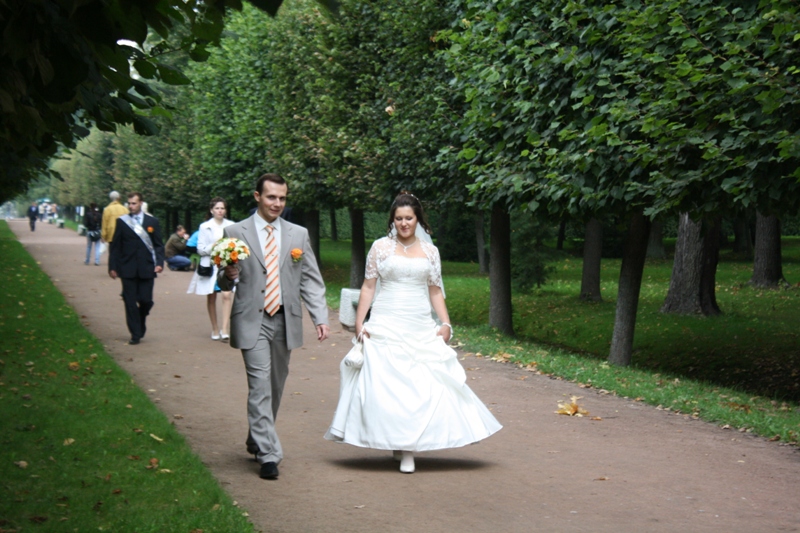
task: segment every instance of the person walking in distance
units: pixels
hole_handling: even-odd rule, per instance
[[[102,241],[110,245],[112,242],[115,231],[117,219],[123,215],[128,214],[128,209],[119,202],[120,194],[116,191],[112,191],[109,195],[110,203],[104,209],[102,214],[101,231],[101,237]]]
[[[218,273],[218,284],[223,291],[236,287],[231,318],[231,346],[241,350],[248,378],[248,416],[249,430],[246,442],[248,452],[254,455],[260,464],[260,478],[277,479],[279,466],[284,454],[274,425],[288,371],[291,350],[302,346],[302,298],[316,327],[318,340],[322,341],[329,336],[328,312],[325,296],[325,286],[310,244],[307,229],[279,218],[286,204],[288,185],[279,174],[266,174],[257,179],[254,194],[258,209],[252,216],[225,229],[224,236],[243,240],[253,253],[251,257],[235,265],[229,265]]]
[[[87,231],[87,242],[86,257],[84,262],[85,266],[90,264],[92,246],[94,245],[95,251],[95,256],[94,265],[100,266],[100,257],[101,253],[100,249],[101,229],[102,217],[98,207],[93,201],[85,212],[83,224]]]
[[[36,202],[33,202],[27,211],[27,216],[29,220],[31,231],[35,231],[35,225],[38,218],[39,212]]]
[[[128,344],[137,345],[146,332],[146,318],[153,306],[153,289],[155,276],[163,270],[164,250],[158,219],[141,212],[142,195],[135,192],[128,195],[129,214],[119,217],[111,243],[109,257],[109,274],[112,279],[121,278],[127,325],[131,336]]]

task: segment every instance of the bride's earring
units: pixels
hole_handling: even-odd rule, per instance
[[[407,451],[401,451],[401,460],[399,470],[403,473],[414,473],[415,469],[414,459],[413,452]]]

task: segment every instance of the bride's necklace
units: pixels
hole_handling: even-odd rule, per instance
[[[403,247],[404,254],[406,254],[407,256],[408,250],[408,249],[415,245],[418,241],[417,237],[412,243],[408,245],[404,245],[398,238],[397,242]]]

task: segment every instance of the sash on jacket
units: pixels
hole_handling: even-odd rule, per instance
[[[156,260],[155,251],[150,237],[146,230],[128,214],[119,217],[119,219],[123,221],[132,229],[145,245],[151,254],[154,265],[157,265]]]

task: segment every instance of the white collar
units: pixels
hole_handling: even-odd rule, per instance
[[[270,222],[263,218],[257,210],[256,215],[259,220],[259,225],[258,230],[264,230],[267,224],[272,225],[275,231],[280,231],[281,227],[280,220],[281,222],[281,217],[277,217],[274,221]]]

